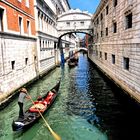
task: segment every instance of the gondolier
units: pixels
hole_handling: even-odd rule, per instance
[[[19,116],[24,116],[24,119],[18,118],[14,120],[13,119],[12,126],[13,131],[18,131],[25,130],[31,126],[35,123],[36,123],[39,118],[42,117],[43,114],[48,110],[55,100],[59,93],[58,91],[60,86],[60,79],[53,88],[44,94],[41,98],[42,98],[41,101],[35,100],[37,101],[33,101],[30,95],[31,102],[32,100],[32,104],[26,111],[25,110],[23,115],[23,105],[21,109],[22,112],[19,112]],[[27,94],[27,90],[25,90],[21,89],[21,90],[20,94],[23,95],[22,99],[23,99],[24,102],[24,98],[29,94]],[[21,94],[22,93],[23,91],[23,94]],[[20,99],[20,96],[19,97]],[[20,103],[19,104],[20,106]]]
[[[24,118],[24,114],[23,109],[24,99],[26,98],[30,99],[29,95],[28,97],[27,94],[27,89],[25,88],[21,88],[20,91],[18,100],[19,110],[19,118],[23,119]]]

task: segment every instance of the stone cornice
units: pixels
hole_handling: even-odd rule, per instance
[[[36,7],[42,11],[45,13],[43,10],[41,10],[45,5],[47,7],[45,9],[47,10],[48,8],[50,12],[55,16],[56,16],[52,9],[51,9],[47,3],[43,0],[36,0],[38,1],[42,1],[43,5],[39,5],[37,1],[37,5],[34,6]],[[51,17],[47,12],[46,16],[47,14],[50,18]]]
[[[41,8],[37,6],[37,9],[40,11],[49,18],[54,22],[56,22],[55,18],[53,18],[47,13],[41,9]]]
[[[106,4],[107,4],[108,0],[101,0],[92,18],[93,18],[93,19],[97,17],[95,16],[99,16],[98,15],[102,10]]]
[[[58,40],[58,38],[54,36],[44,33],[40,31],[37,31],[38,35],[38,37],[40,37],[44,38],[42,37],[50,39],[51,40]]]
[[[37,38],[35,37],[29,37],[27,36],[14,34],[5,32],[0,32],[0,38],[1,38],[14,39],[12,38],[16,39],[14,38],[21,40],[25,39],[26,40],[35,40],[35,42]]]
[[[75,9],[72,9],[58,16],[58,18],[60,18],[67,15],[77,14],[86,15],[90,17],[91,19],[92,15],[93,14],[88,13],[88,11],[82,11],[79,9],[73,10]]]

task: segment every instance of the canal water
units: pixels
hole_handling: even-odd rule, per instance
[[[59,78],[61,77],[61,83],[58,97],[53,105],[49,110],[44,116],[47,121],[51,127],[55,132],[61,136],[62,140],[126,140],[124,139],[131,140],[139,139],[140,115],[140,110],[139,106],[132,101],[120,90],[116,87],[103,76],[96,68],[92,63],[88,61],[87,56],[79,53],[79,59],[78,66],[70,69],[66,63],[63,69],[57,68],[48,75],[39,80],[30,86],[28,90],[30,94],[34,100],[40,95],[44,94],[55,85]],[[31,128],[24,132],[13,132],[11,126],[13,119],[18,116],[18,110],[19,110],[16,97],[4,110],[0,111],[0,140],[54,140],[51,134],[46,127],[42,119],[41,119],[34,125]],[[25,109],[27,109],[31,104],[30,100],[25,100]]]

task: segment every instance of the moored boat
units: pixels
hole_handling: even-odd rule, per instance
[[[73,57],[68,60],[68,64],[70,68],[75,66],[78,65],[78,59],[75,57]]]
[[[68,62],[68,64],[70,68],[76,66],[77,64],[77,62]]]
[[[24,115],[24,119],[19,118],[15,120],[13,120],[12,127],[13,131],[19,131],[28,129],[30,127],[37,122],[37,120],[41,117],[40,113],[42,114],[46,112],[48,110],[55,100],[58,94],[58,92],[60,85],[60,80],[54,87],[43,96],[40,99],[40,100],[35,101],[33,105],[26,111],[25,111]]]

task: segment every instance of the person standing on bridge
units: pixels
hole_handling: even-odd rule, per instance
[[[24,99],[25,98],[30,99],[30,96],[27,96],[27,89],[25,88],[21,88],[20,91],[18,100],[19,110],[19,118],[24,119],[23,105]]]

